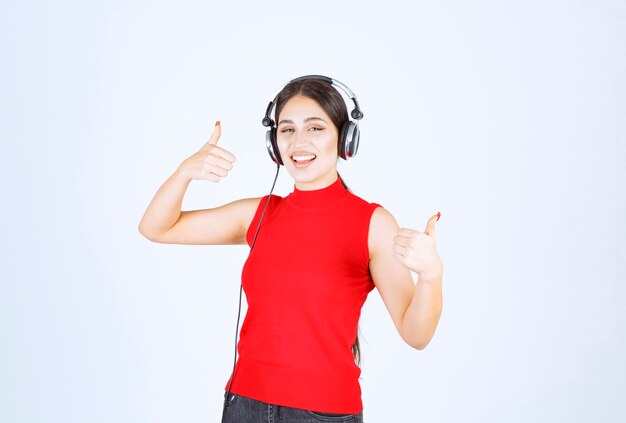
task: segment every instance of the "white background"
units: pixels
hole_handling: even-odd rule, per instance
[[[192,182],[183,208],[210,208],[241,197],[264,195],[269,190],[275,169],[265,150],[261,118],[271,97],[288,79],[305,74],[325,74],[342,81],[356,93],[363,110],[361,150],[355,159],[341,164],[340,171],[356,195],[385,206],[403,226],[423,231],[428,217],[441,210],[436,234],[438,249],[444,263],[444,310],[435,337],[425,350],[417,351],[402,342],[376,290],[371,292],[360,320],[364,413],[366,422],[620,422],[626,420],[626,277],[626,41],[624,1],[599,1],[283,2],[15,1],[4,2],[1,15],[0,167],[1,171],[0,421],[9,422],[219,422],[225,384],[232,366],[240,273],[247,247],[160,245],[144,239],[136,230],[144,210],[161,183],[207,140],[218,118],[224,127],[220,144],[237,155],[236,167],[222,183]],[[276,193],[289,194],[294,184],[284,171]]]

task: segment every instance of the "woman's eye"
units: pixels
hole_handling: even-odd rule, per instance
[[[293,132],[293,129],[291,128],[282,128],[280,132],[284,133]]]
[[[317,127],[313,127],[309,128],[309,130],[314,131],[320,131],[324,129],[325,128]]]

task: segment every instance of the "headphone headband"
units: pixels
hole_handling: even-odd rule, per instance
[[[270,117],[276,102],[278,95],[283,88],[290,83],[306,79],[322,80],[341,90],[351,99],[355,106],[355,108],[350,112],[350,116],[354,119],[358,120],[362,119],[364,115],[360,109],[357,99],[353,92],[344,84],[339,81],[323,75],[308,75],[299,77],[293,79],[283,86],[274,97],[272,101],[268,104],[264,118],[262,120],[262,125],[266,127],[270,127],[275,125],[274,120]]]

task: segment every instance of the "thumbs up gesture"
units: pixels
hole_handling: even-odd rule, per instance
[[[234,155],[228,151],[216,145],[221,135],[221,125],[219,121],[215,123],[215,130],[207,142],[194,154],[188,158],[180,165],[179,170],[188,180],[199,179],[208,180],[214,182],[219,182],[223,177],[227,176],[228,172],[233,168],[233,164],[236,159]]]
[[[437,213],[428,220],[424,233],[412,229],[400,228],[394,238],[394,242],[392,247],[395,259],[406,267],[418,274],[421,277],[428,277],[442,274],[443,269],[443,265],[439,256],[436,250],[435,235],[435,224],[439,219],[441,213]]]

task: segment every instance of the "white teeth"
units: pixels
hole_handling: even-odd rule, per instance
[[[292,156],[292,159],[296,161],[304,161],[311,160],[315,158],[315,155],[308,155],[304,156]]]

